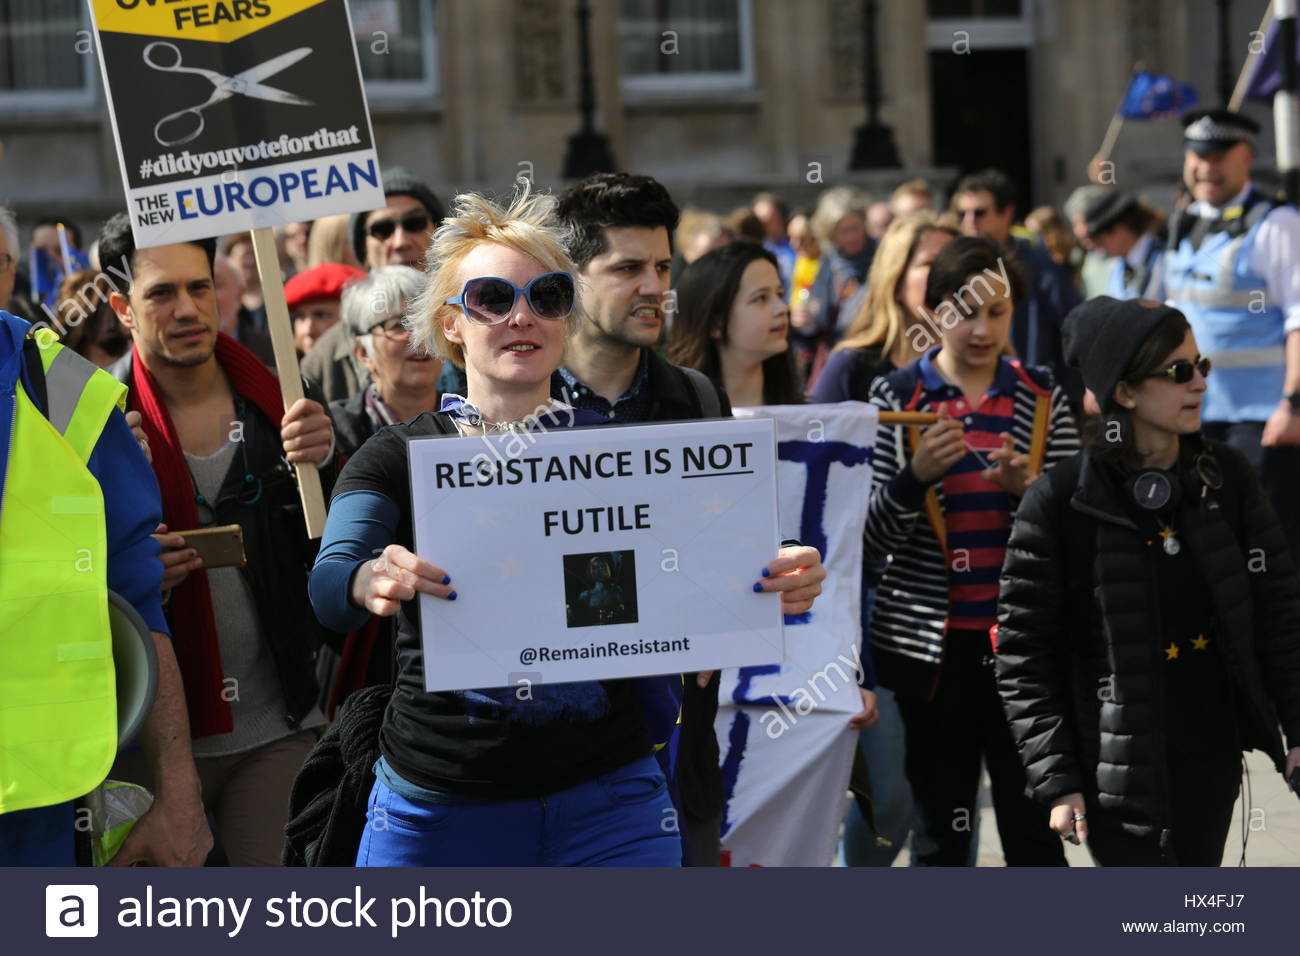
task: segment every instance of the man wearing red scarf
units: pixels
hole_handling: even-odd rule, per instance
[[[119,213],[104,226],[99,245],[101,262],[122,263],[131,283],[110,295],[110,305],[132,336],[133,348],[109,370],[130,387],[129,406],[141,413],[163,499],[164,524],[157,536],[163,547],[163,585],[190,712],[193,747],[207,809],[216,817],[218,839],[231,865],[275,865],[278,861],[291,783],[325,721],[315,704],[314,655],[325,635],[306,601],[306,582],[316,546],[306,536],[291,462],[329,463],[333,450],[332,426],[321,403],[305,397],[285,411],[276,378],[252,353],[219,330],[212,269],[215,245],[211,239],[136,250],[127,215]],[[208,568],[184,540],[186,530],[232,524],[241,525],[247,562],[243,567]]]

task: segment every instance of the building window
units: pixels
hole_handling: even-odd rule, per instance
[[[349,5],[359,58],[368,96],[377,100],[418,97],[431,99],[439,94],[435,3],[424,0],[350,0]]]
[[[929,0],[928,7],[930,18],[927,24],[927,48],[931,50],[946,50],[963,54],[978,50],[1029,48],[1033,46],[1035,29],[1033,5],[1016,0]]]
[[[654,95],[699,92],[723,92],[753,89],[754,81],[752,0],[620,0],[618,25],[622,86],[625,93]]]
[[[85,4],[80,0],[0,0],[0,106],[48,108],[62,106],[90,105],[93,101],[93,77],[97,70]]]

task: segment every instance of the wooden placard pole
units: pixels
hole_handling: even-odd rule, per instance
[[[273,229],[269,227],[254,228],[251,233],[267,319],[267,325],[273,347],[282,398],[286,411],[304,395],[292,328],[287,306]],[[299,462],[295,466],[308,537],[318,540],[323,534],[326,512],[319,475],[314,464]]]
[[[938,414],[927,412],[903,411],[897,412],[883,411],[878,415],[878,420],[881,425],[912,425],[921,426],[935,424],[939,419]]]

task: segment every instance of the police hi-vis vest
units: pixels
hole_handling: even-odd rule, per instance
[[[1262,220],[1276,205],[1253,189],[1242,206],[1226,208],[1214,231],[1205,231],[1206,222],[1181,209],[1170,223],[1169,247],[1165,262],[1166,300],[1188,317],[1200,351],[1214,361],[1202,410],[1202,419],[1209,422],[1266,421],[1276,409],[1284,390],[1285,358],[1284,313],[1270,296],[1266,279],[1250,270],[1249,262]]]
[[[48,417],[31,401],[11,360],[0,371],[0,455],[5,455],[0,474],[0,813],[61,803],[86,793],[104,781],[118,747],[115,683],[107,593],[105,509],[102,490],[86,465],[114,406],[124,408],[126,387],[69,349],[60,347],[48,329],[36,333],[47,398]],[[0,312],[0,336],[27,325]],[[22,363],[23,348],[10,356]]]

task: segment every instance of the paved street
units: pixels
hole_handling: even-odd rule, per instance
[[[1246,865],[1258,867],[1300,866],[1300,802],[1266,758],[1257,752],[1247,754],[1249,777],[1249,805],[1252,809],[1246,817],[1247,824]],[[1003,866],[1003,860],[986,780],[981,796],[979,866]],[[1223,866],[1235,866],[1241,858],[1243,799],[1239,798],[1234,816],[1235,824],[1225,847]],[[1066,845],[1067,856],[1071,865],[1088,867],[1092,862],[1086,848]],[[905,850],[894,865],[907,865],[909,853]]]

